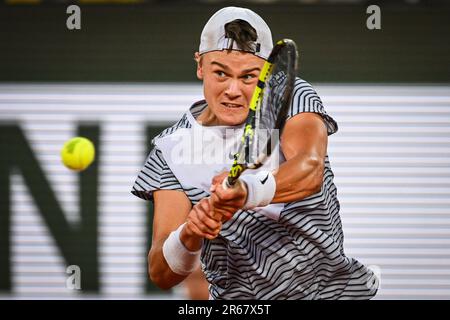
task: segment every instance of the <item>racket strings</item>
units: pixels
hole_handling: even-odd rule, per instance
[[[296,50],[286,46],[279,51],[273,62],[272,72],[266,77],[264,87],[260,101],[261,104],[256,113],[254,125],[254,133],[252,139],[248,141],[249,144],[246,152],[249,152],[245,160],[249,167],[259,167],[266,158],[270,156],[279,142],[281,131],[287,118],[287,110],[291,102],[291,95],[295,79],[295,70]]]
[[[258,84],[251,99],[249,115],[246,122],[243,136],[227,179],[227,184],[232,187],[244,170],[248,169],[257,169],[265,163],[277,146],[279,142],[282,130],[287,119],[287,112],[290,106],[295,80],[297,65],[297,51],[295,43],[291,40],[285,39],[277,42],[262,70]]]

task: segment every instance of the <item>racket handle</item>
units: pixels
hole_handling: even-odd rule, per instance
[[[226,190],[230,188],[229,182],[228,181],[228,177],[225,177],[225,178],[222,183],[222,186],[224,190]]]
[[[222,183],[222,186],[224,190],[226,190],[230,188],[233,188],[237,180],[238,179],[234,180],[234,183],[230,183],[230,181],[229,177],[225,177],[225,178]]]
[[[226,190],[234,187],[235,183],[236,183],[237,179],[235,179],[233,184],[230,184],[229,178],[227,175],[222,182],[222,186],[224,190]],[[210,196],[210,205],[213,205],[212,199]],[[215,213],[214,218],[217,218],[217,216]]]

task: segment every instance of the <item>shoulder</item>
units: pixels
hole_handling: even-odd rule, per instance
[[[154,145],[156,140],[172,134],[180,129],[187,129],[192,127],[192,122],[197,115],[202,112],[206,105],[206,100],[201,100],[194,103],[186,113],[184,113],[180,120],[179,120],[173,125],[163,130],[163,131],[153,138],[152,143]]]
[[[186,113],[185,113],[180,120],[179,120],[173,125],[165,129],[157,135],[152,139],[152,145],[154,145],[156,140],[172,134],[178,130],[182,128],[189,128],[192,126],[188,119],[188,117]]]
[[[293,103],[301,104],[306,107],[310,107],[315,104],[319,104],[322,105],[322,101],[316,91],[310,83],[302,79],[297,77],[295,83],[293,95]]]
[[[304,113],[314,113],[320,115],[324,121],[327,127],[328,136],[338,131],[338,127],[337,122],[326,112],[325,108],[321,99],[316,91],[310,83],[302,79],[297,77],[295,83],[292,101],[287,117],[289,119],[299,114]]]

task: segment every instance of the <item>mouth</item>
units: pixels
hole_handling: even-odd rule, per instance
[[[221,105],[228,109],[243,109],[244,107],[244,106],[240,104],[230,103],[221,103]]]

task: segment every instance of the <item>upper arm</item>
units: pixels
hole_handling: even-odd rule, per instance
[[[286,123],[281,138],[281,147],[283,154],[287,160],[291,159],[297,156],[304,156],[312,158],[324,159],[327,153],[328,134],[326,126],[321,116],[317,113],[303,112],[291,117]]]
[[[292,102],[287,114],[287,121],[281,139],[281,149],[287,161],[295,156],[303,154],[312,158],[318,157],[322,159],[326,158],[327,150],[328,136],[337,132],[338,126],[335,120],[326,112],[321,99],[314,88],[307,82],[297,77],[295,84],[294,93],[292,98]]]
[[[188,214],[192,207],[192,205],[189,199],[184,192],[176,190],[158,190],[153,192],[154,202],[153,238],[152,243],[155,244],[165,240],[171,232],[175,230],[185,221]]]

